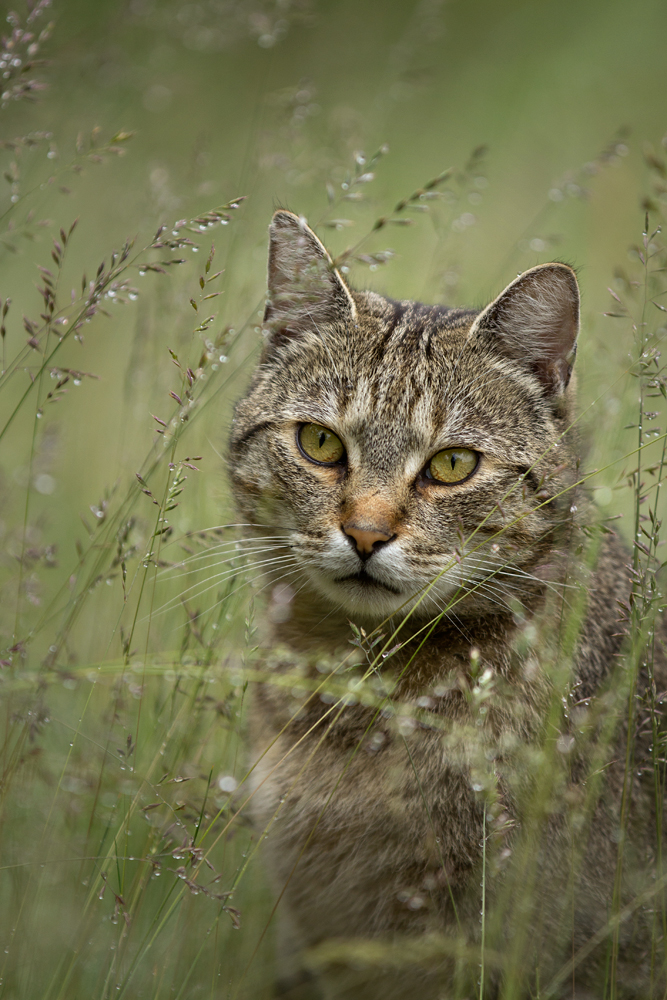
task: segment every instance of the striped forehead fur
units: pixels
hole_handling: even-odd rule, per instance
[[[428,422],[424,408],[446,409],[458,415],[465,403],[505,394],[512,383],[533,405],[544,406],[543,393],[532,373],[512,359],[498,354],[494,345],[469,336],[471,323],[477,313],[382,300],[376,293],[353,293],[357,308],[357,322],[325,326],[304,332],[300,338],[285,345],[280,355],[266,358],[258,373],[266,391],[272,388],[291,389],[299,387],[299,398],[317,396],[328,411],[333,407],[361,415],[385,409],[398,415],[420,415],[420,423]]]

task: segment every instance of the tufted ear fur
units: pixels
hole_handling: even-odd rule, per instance
[[[268,294],[264,320],[272,346],[279,346],[306,331],[317,331],[321,324],[356,320],[356,309],[351,295],[324,246],[302,217],[284,210],[275,211],[269,230]]]
[[[500,351],[508,357],[523,363],[536,375],[549,396],[560,396],[568,385],[574,361],[579,323],[579,289],[574,271],[565,264],[549,263],[532,268],[519,276],[476,318],[469,336],[491,336]]]

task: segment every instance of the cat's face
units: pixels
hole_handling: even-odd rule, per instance
[[[416,607],[421,618],[445,610],[458,616],[498,610],[530,591],[552,548],[557,527],[567,518],[571,500],[565,491],[572,477],[571,460],[562,436],[566,421],[564,397],[577,324],[576,283],[570,270],[558,264],[515,283],[482,314],[390,301],[370,292],[350,293],[337,275],[313,234],[288,213],[278,213],[273,222],[267,319],[270,340],[247,397],[238,405],[232,438],[232,473],[238,502],[246,519],[265,528],[291,558],[276,563],[271,577],[319,596],[352,617],[375,620]],[[532,343],[521,340],[528,317]]]

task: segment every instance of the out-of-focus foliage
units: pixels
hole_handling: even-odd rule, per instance
[[[631,511],[622,457],[633,449],[635,386],[625,375],[633,346],[632,315],[640,315],[641,233],[646,209],[656,227],[667,211],[665,6],[655,0],[532,3],[350,0],[44,1],[5,12],[0,119],[0,312],[0,691],[3,695],[0,899],[0,997],[270,996],[272,973],[270,902],[257,856],[257,839],[244,818],[242,719],[262,603],[259,549],[248,558],[237,547],[224,473],[225,429],[261,344],[267,224],[276,204],[306,215],[353,282],[400,297],[481,306],[524,268],[556,257],[579,267],[584,307],[578,371],[589,466],[602,468],[593,495],[608,515]],[[652,337],[664,337],[658,298]]]

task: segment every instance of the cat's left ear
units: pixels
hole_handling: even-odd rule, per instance
[[[470,337],[490,336],[501,353],[525,365],[536,375],[549,396],[561,395],[569,383],[576,350],[576,342],[579,326],[579,290],[575,272],[569,266],[558,263],[548,263],[533,268],[521,274],[477,317],[470,332]]]
[[[264,322],[269,334],[269,343],[276,348],[308,331],[318,332],[324,324],[343,323],[356,319],[356,307],[349,291],[326,249],[302,217],[280,209],[273,216],[269,231],[268,292]]]

